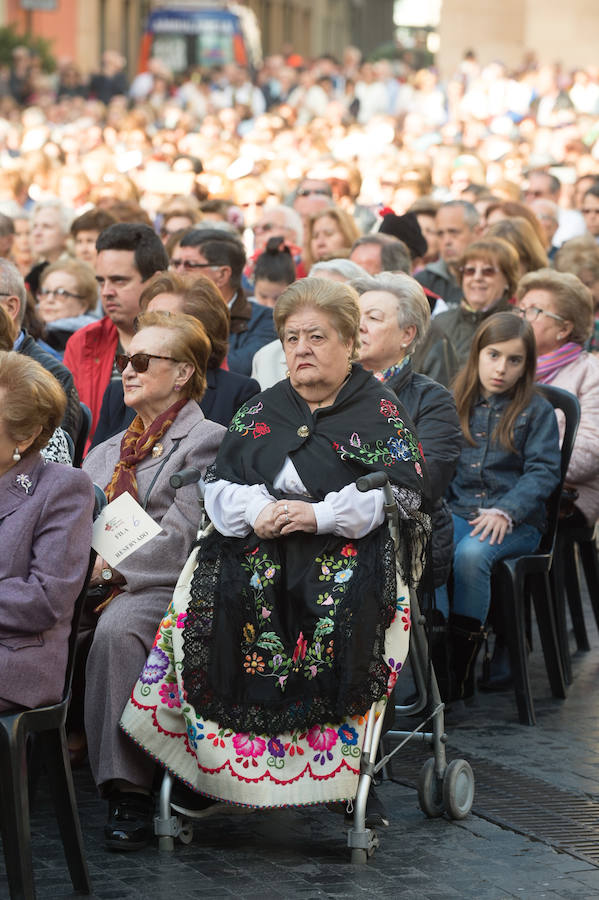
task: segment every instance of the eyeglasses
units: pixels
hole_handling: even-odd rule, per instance
[[[316,188],[311,188],[309,189],[303,188],[296,191],[296,196],[300,197],[304,197],[312,195],[312,194],[325,196],[332,197],[332,193],[330,189]]]
[[[136,373],[145,373],[148,369],[149,363],[151,359],[159,359],[179,362],[171,357],[162,356],[144,353],[137,353],[131,356],[124,354],[116,354],[115,359],[115,365],[119,372],[123,373],[129,362]]]
[[[217,264],[196,262],[189,260],[176,259],[172,258],[169,266],[174,269],[182,268],[188,271],[192,271],[198,269],[215,266]]]
[[[65,298],[82,299],[82,296],[69,291],[63,288],[51,289],[45,289],[43,288],[38,291],[38,297],[44,297],[55,296],[61,298]]]
[[[563,317],[557,314],[547,311],[535,306],[531,306],[526,308],[520,307],[515,308],[514,311],[529,322],[531,323],[537,320],[542,315],[546,316],[561,322],[567,321]]]
[[[259,234],[268,232],[276,229],[283,230],[283,227],[270,223],[264,223],[253,227],[254,234]]]
[[[472,277],[479,273],[482,277],[489,278],[501,271],[497,268],[492,266],[483,266],[479,268],[471,265],[462,267],[461,272],[464,277]]]

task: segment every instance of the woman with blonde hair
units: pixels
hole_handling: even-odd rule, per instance
[[[458,263],[459,279],[463,294],[460,305],[438,315],[435,320],[438,328],[442,330],[452,343],[460,365],[464,365],[468,357],[473,336],[482,321],[494,313],[510,309],[510,299],[514,294],[518,277],[518,258],[513,246],[503,239],[484,238],[469,245]]]
[[[316,262],[349,254],[353,244],[360,235],[360,231],[353,217],[344,210],[333,206],[322,209],[310,216],[306,228],[304,262],[308,270]]]
[[[118,728],[119,717],[147,655],[197,531],[200,513],[193,484],[174,491],[169,476],[183,468],[195,467],[203,474],[213,461],[225,428],[204,418],[198,404],[205,390],[210,343],[202,325],[191,316],[153,312],[139,316],[139,328],[130,343],[128,354],[116,354],[115,363],[122,376],[125,403],[136,411],[136,417],[126,430],[91,450],[82,466],[95,483],[104,488],[109,502],[129,492],[160,527],[160,532],[114,568],[99,559],[90,583],[104,590],[87,624],[91,644],[85,672],[85,725],[91,769],[97,785],[109,801],[109,819],[104,831],[107,846],[112,849],[137,849],[145,845],[152,835],[152,800],[153,765],[128,742]]]
[[[76,259],[66,259],[59,260],[44,268],[40,276],[39,287],[36,293],[37,305],[37,313],[45,325],[44,337],[48,344],[62,355],[69,337],[77,330],[95,321],[97,317],[94,312],[98,301],[98,287],[93,269],[88,264]]]
[[[519,259],[519,277],[541,268],[547,267],[549,263],[544,246],[529,221],[519,216],[504,219],[489,226],[485,233],[485,238],[501,238],[511,244],[517,252]]]

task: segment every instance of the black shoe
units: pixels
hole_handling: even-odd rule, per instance
[[[111,850],[134,851],[144,848],[151,840],[153,836],[153,826],[154,800],[153,796],[139,793],[114,791],[109,798],[109,818],[104,830],[106,847]]]
[[[487,678],[481,678],[478,682],[479,689],[483,692],[490,693],[504,691],[513,688],[513,682],[510,657],[508,648],[502,637],[498,635],[496,638],[494,650],[489,667],[489,673]]]

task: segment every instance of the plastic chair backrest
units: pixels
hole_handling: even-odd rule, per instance
[[[86,444],[92,425],[92,413],[87,405],[80,401],[82,416],[80,429],[75,442],[73,461],[74,467],[81,467]]]
[[[560,502],[563,485],[569,465],[580,420],[580,405],[576,396],[569,392],[555,386],[538,384],[537,389],[551,404],[555,410],[559,409],[563,413],[565,420],[565,426],[561,449],[561,474],[560,483],[549,498],[547,504],[548,525],[540,544],[539,550],[543,552],[552,553],[554,548],[558,522]]]

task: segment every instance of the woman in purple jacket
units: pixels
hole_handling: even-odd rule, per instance
[[[32,358],[12,352],[0,352],[0,548],[0,711],[19,706],[32,707],[58,702],[62,696],[74,603],[83,583],[89,559],[94,493],[89,476],[77,469],[44,460],[39,451],[45,446],[64,415],[66,396],[57,380]]]

